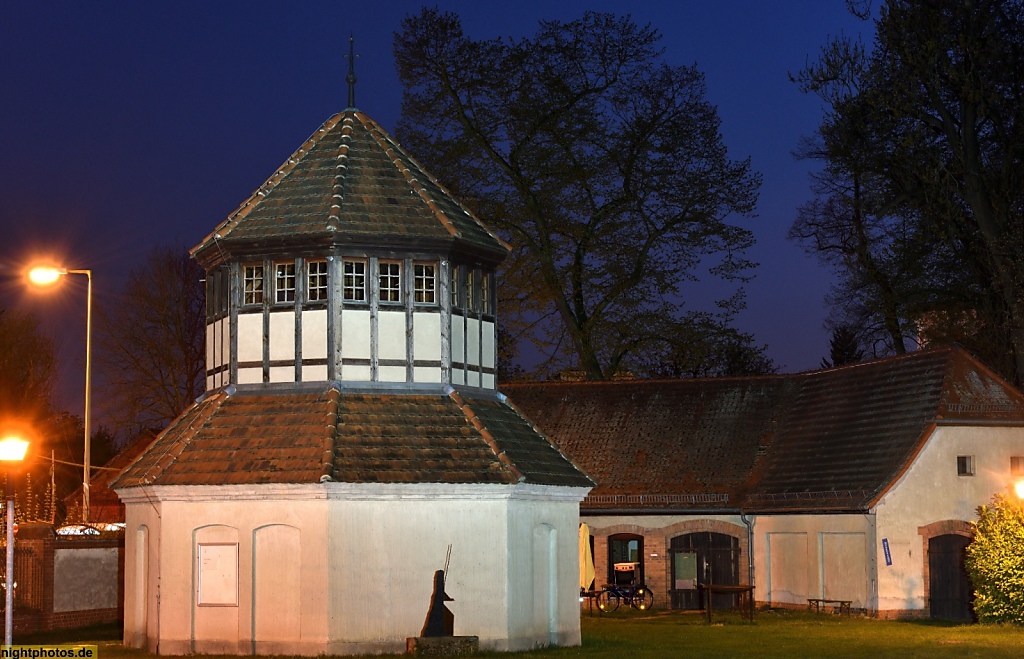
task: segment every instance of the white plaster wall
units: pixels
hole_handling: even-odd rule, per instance
[[[538,631],[533,616],[533,529],[543,522],[557,530],[559,597],[557,639],[568,644],[579,644],[579,630],[577,545],[578,503],[587,490],[579,488],[539,488],[535,486],[381,485],[377,487],[327,484],[332,493],[329,550],[332,562],[329,578],[332,641],[326,652],[344,654],[403,650],[406,637],[419,635],[427,613],[434,571],[443,568],[448,544],[453,546],[445,591],[455,600],[447,604],[454,615],[456,635],[477,635],[483,648],[506,650],[548,644],[547,627]],[[562,491],[558,500],[542,500],[545,489]]]
[[[134,546],[138,539],[134,530],[143,522],[150,527],[151,581],[150,592],[158,590],[159,597],[149,597],[149,648],[152,652],[158,630],[160,654],[218,653],[239,654],[265,653],[316,655],[327,645],[327,513],[321,485],[248,487],[230,486],[204,487],[169,487],[135,488],[118,492],[125,504],[129,531],[126,535],[125,642],[137,640],[136,629]],[[298,565],[300,599],[297,613],[301,637],[287,641],[270,638],[256,643],[257,617],[283,606],[276,593],[281,583],[272,583],[262,593],[253,587],[254,559],[260,559],[259,545],[254,543],[261,530],[274,525],[289,527],[299,534],[299,554],[291,565],[272,564],[271,569],[287,580]],[[199,542],[238,542],[238,607],[196,607],[196,549]],[[280,547],[268,553],[280,560]]]
[[[238,318],[238,362],[261,362],[263,354],[263,318],[261,313],[239,313]]]
[[[829,598],[852,600],[855,608],[873,609],[874,581],[873,546],[874,520],[870,514],[805,514],[799,515],[754,516],[754,544],[755,600],[778,604],[806,605],[807,598]]]
[[[327,359],[327,309],[316,309],[314,310],[306,310],[302,312],[302,356],[303,360],[318,359]],[[307,379],[304,372],[303,380]],[[326,379],[326,370],[324,379]]]
[[[293,654],[308,655],[403,650],[406,637],[418,635],[426,616],[435,570],[442,569],[448,545],[453,546],[447,586],[455,619],[455,634],[479,635],[483,646],[495,649],[516,649],[549,643],[579,644],[578,573],[576,546],[579,502],[587,488],[555,488],[526,485],[360,485],[329,483],[325,485],[265,486],[208,486],[133,488],[117,492],[126,503],[125,642],[155,650],[158,636],[160,653]],[[225,542],[238,544],[238,606],[197,606],[197,551],[200,542]],[[537,552],[533,542],[537,528],[549,528],[553,532],[556,579],[553,637],[535,615]],[[140,538],[148,538],[148,566],[137,567]],[[148,570],[149,584],[140,584],[140,569]],[[285,629],[297,630],[298,638],[288,638]],[[148,601],[139,606],[140,587]]]
[[[482,328],[481,366],[488,368],[495,368],[495,323],[488,321],[482,321]]]
[[[507,646],[496,645],[494,649],[518,651],[551,644],[575,646],[580,644],[579,613],[579,596],[578,507],[560,502],[525,499],[510,502],[508,519],[509,583],[508,608],[509,637]],[[554,567],[558,575],[552,593],[545,581],[548,576],[548,539],[555,540]]]
[[[270,341],[269,352],[271,361],[294,360],[295,356],[295,315],[293,309],[285,311],[271,311],[269,318],[269,333]]]
[[[342,314],[342,357],[353,359],[370,359],[370,310],[356,309],[343,309]]]
[[[473,318],[466,318],[466,334],[467,338],[466,345],[466,363],[470,365],[480,365],[480,351],[481,347],[480,340],[480,321]]]
[[[303,381],[308,382],[326,381],[328,378],[328,370],[326,365],[306,365],[302,367],[302,377]]]
[[[453,314],[452,317],[451,339],[452,343],[451,349],[452,361],[459,363],[465,363],[465,319],[459,315]]]
[[[407,371],[405,366],[378,366],[378,380],[384,382],[405,382],[407,379]]]
[[[363,365],[343,364],[341,370],[341,379],[348,381],[370,381],[371,377],[370,372],[370,367],[367,365]]]
[[[214,357],[215,341],[215,325],[211,323],[206,326],[205,346],[206,362],[207,373],[216,368],[216,362]],[[213,376],[207,376],[207,390],[215,388],[214,380]]]
[[[269,368],[269,382],[293,382],[295,379],[295,367],[292,365],[288,366],[273,366]]]
[[[1010,457],[1024,455],[1024,428],[1002,427],[964,427],[942,426],[936,429],[912,465],[875,507],[878,524],[875,550],[879,574],[879,609],[916,610],[925,609],[924,592],[924,543],[918,527],[945,520],[976,521],[976,507],[990,502],[994,493],[1006,491],[1011,479],[1009,468]],[[958,476],[956,458],[960,455],[973,455],[975,463],[975,476]],[[892,565],[886,566],[882,544],[883,538],[888,540]]]
[[[149,653],[155,653],[158,645],[159,615],[159,597],[161,526],[161,503],[155,500],[147,504],[126,505],[124,612],[124,644],[129,647],[146,649]],[[136,563],[143,553],[146,557],[142,565]]]
[[[414,344],[413,355],[416,360],[440,361],[441,355],[440,314],[434,313],[419,312],[414,314]]]
[[[380,311],[378,315],[378,359],[406,359],[406,316],[404,311]],[[405,381],[404,374],[401,380]]]
[[[441,383],[441,369],[437,367],[414,367],[414,382]]]
[[[329,576],[332,643],[327,652],[345,654],[380,651],[403,651],[406,637],[418,636],[424,623],[432,590],[434,570],[443,569],[448,543],[453,547],[445,591],[455,600],[447,604],[454,615],[456,635],[479,635],[484,646],[507,635],[506,602],[506,501],[502,499],[438,501],[422,498],[405,500],[354,500],[332,501],[329,546],[332,564]]]
[[[262,367],[239,367],[238,372],[238,384],[245,384],[262,383]]]

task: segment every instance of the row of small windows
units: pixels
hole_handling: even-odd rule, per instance
[[[242,306],[262,305],[267,300],[273,304],[294,304],[299,293],[298,280],[303,275],[296,267],[295,261],[273,263],[268,273],[266,264],[255,263],[242,265]],[[494,298],[493,279],[490,273],[464,266],[453,266],[450,290],[452,308],[494,315]],[[369,277],[369,261],[358,259],[343,259],[341,290],[343,301],[347,303],[366,303],[369,298],[369,286],[374,280]],[[403,269],[404,263],[400,261],[378,260],[375,281],[380,302],[386,304],[400,304],[404,302]],[[438,269],[436,263],[413,262],[412,293],[414,303],[420,305],[435,305],[439,302]],[[326,302],[328,295],[328,262],[324,260],[307,260],[305,264],[305,302]],[[226,314],[228,297],[228,269],[223,267],[208,273],[207,294],[207,312],[210,317]]]

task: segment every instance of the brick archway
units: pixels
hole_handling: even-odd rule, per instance
[[[662,608],[668,607],[668,590],[671,570],[670,551],[671,539],[687,533],[702,532],[713,532],[736,537],[739,541],[739,558],[741,582],[745,584],[748,579],[748,559],[747,530],[745,526],[717,519],[704,518],[680,521],[666,526],[651,528],[638,524],[617,524],[605,527],[591,528],[591,532],[594,537],[594,552],[595,570],[598,575],[607,574],[607,545],[609,536],[620,534],[640,535],[644,537],[645,573],[647,584],[655,595],[655,607]],[[597,587],[601,585],[599,576]]]

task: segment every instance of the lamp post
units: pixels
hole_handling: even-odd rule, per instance
[[[85,365],[84,431],[83,474],[83,495],[82,506],[83,522],[88,523],[90,518],[90,504],[91,414],[91,309],[92,287],[92,271],[88,269],[69,269],[53,267],[35,267],[29,273],[29,278],[32,283],[42,286],[52,285],[65,275],[78,274],[87,276],[86,360]]]
[[[20,463],[24,458],[28,445],[26,440],[12,436],[0,440],[0,460],[6,469],[6,498],[7,502],[6,519],[6,542],[5,603],[5,646],[12,646],[13,618],[14,563],[14,489],[13,484],[14,466]]]

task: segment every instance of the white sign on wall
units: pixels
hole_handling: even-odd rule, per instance
[[[238,543],[199,543],[198,548],[197,590],[198,588],[197,602],[198,606],[238,606]]]

